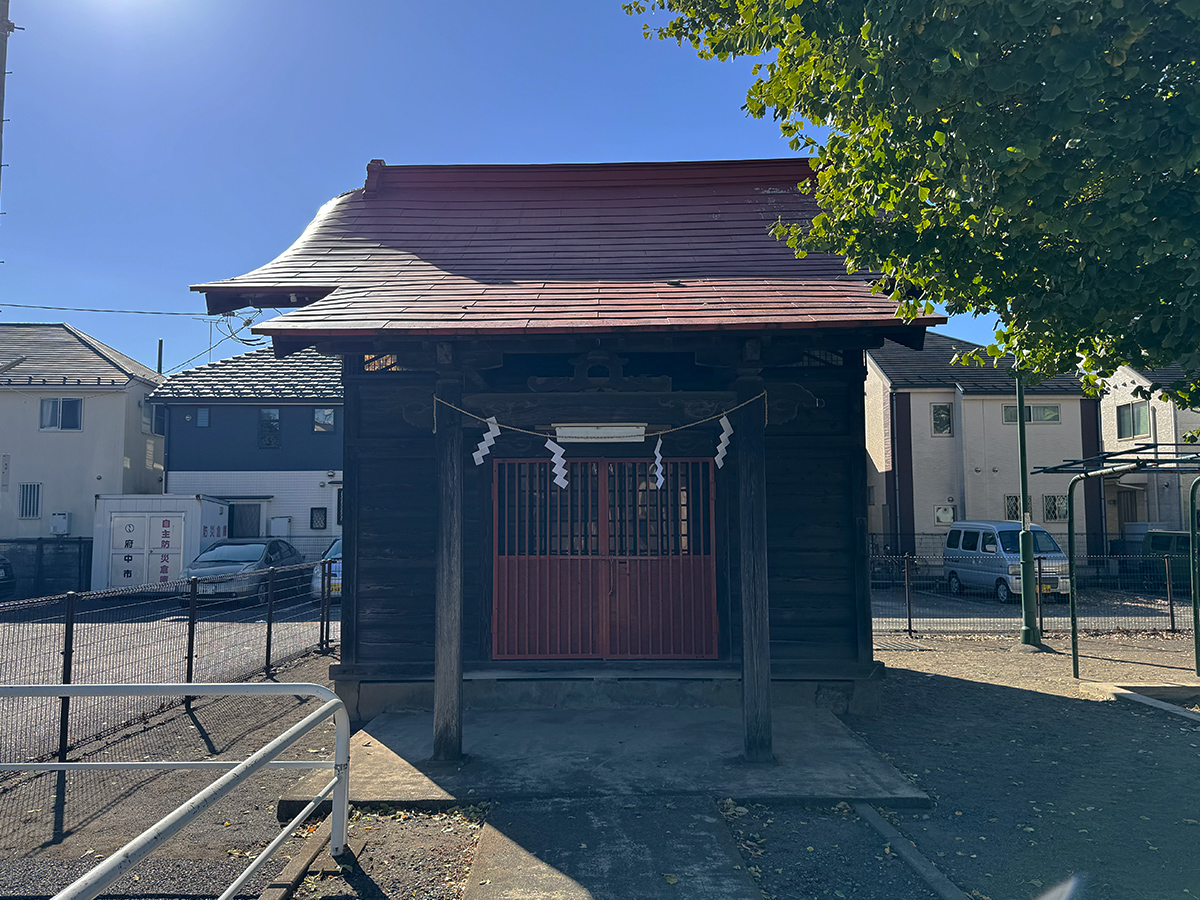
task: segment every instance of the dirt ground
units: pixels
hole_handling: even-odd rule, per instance
[[[826,898],[864,900],[937,900],[937,895],[917,876],[910,866],[895,854],[889,844],[845,802],[831,807],[794,806],[777,808],[755,803],[746,808],[729,799],[718,804],[733,834],[746,867],[766,898]]]
[[[881,718],[847,718],[852,728],[935,799],[930,810],[884,810],[885,816],[957,885],[975,900],[1027,900],[1074,874],[1082,878],[1081,900],[1151,900],[1200,898],[1200,729],[1196,723],[1149,708],[1085,698],[1072,677],[1068,641],[1049,636],[1047,653],[1015,652],[1012,637],[960,637],[904,642],[921,649],[876,652],[889,669]],[[935,896],[878,834],[848,808],[740,806],[733,798],[719,804],[747,866],[767,898],[857,900],[926,900]],[[451,900],[462,895],[449,878],[470,855],[465,841],[478,832],[474,818],[441,833],[426,813],[398,819],[384,815],[366,819],[371,829],[358,874],[310,880],[302,897],[386,898],[432,896]],[[1149,635],[1085,636],[1081,641],[1081,675],[1094,681],[1195,683],[1191,638]]]
[[[936,799],[932,812],[893,812],[891,821],[956,884],[973,897],[1009,900],[1032,897],[1071,874],[1080,875],[1086,900],[1200,897],[1200,723],[1140,705],[1087,699],[1071,676],[1070,646],[1067,638],[1049,637],[1050,653],[1014,652],[1012,638],[959,639],[926,639],[912,642],[929,650],[877,652],[889,668],[882,717],[846,719],[862,737]],[[1122,635],[1081,638],[1081,676],[1088,680],[1124,683],[1195,683],[1191,636]]]
[[[58,772],[0,779],[0,896],[31,898],[51,897],[220,775],[212,770],[147,771]],[[217,897],[280,830],[275,811],[278,797],[307,770],[262,771],[210,809],[111,888],[116,895],[143,899]],[[316,699],[285,696],[266,698],[198,698],[188,710],[181,706],[71,754],[72,759],[110,760],[244,758],[320,705]],[[276,671],[276,681],[328,684],[329,655],[312,654]],[[254,899],[302,844],[295,835],[238,896]],[[330,757],[334,730],[330,721],[304,737],[290,752],[290,758],[304,758],[310,753]]]
[[[301,900],[320,898],[343,900],[395,900],[399,898],[421,898],[425,900],[457,900],[461,895],[474,855],[486,811],[484,807],[457,808],[442,812],[394,810],[384,806],[354,810],[349,828],[351,846],[359,839],[366,842],[357,859],[346,866],[341,874],[311,874],[298,888],[295,896]]]
[[[876,655],[888,666],[882,717],[845,717],[862,738],[930,794],[936,804],[929,810],[884,810],[885,816],[957,885],[975,900],[1027,900],[1074,873],[1084,880],[1080,900],[1200,899],[1200,723],[1147,707],[1085,698],[1072,676],[1068,641],[1051,636],[1047,653],[1014,652],[1012,637],[955,637],[892,642],[912,649],[879,650]],[[848,900],[928,900],[932,895],[883,840],[848,808],[742,806],[734,798],[718,805],[765,897]],[[183,785],[182,776],[142,775],[71,781],[62,828],[53,828],[53,778],[32,779],[22,790],[0,787],[0,896],[47,897],[147,822]],[[296,895],[304,900],[381,900],[461,897],[485,810],[417,812],[377,808],[356,811],[352,834],[367,841],[355,866],[339,875],[309,877]],[[237,869],[269,839],[274,827],[274,803],[288,774],[273,773],[251,794],[225,804],[184,840],[174,842],[121,891],[137,898],[216,896],[203,885]],[[1142,634],[1082,638],[1081,675],[1093,681],[1200,684],[1193,671],[1191,638]],[[147,754],[200,736],[222,749],[235,750],[257,740],[262,723],[246,726],[244,709],[213,704],[192,719],[176,718],[125,737],[125,753]],[[285,673],[286,680],[321,680],[330,658],[314,657]],[[308,711],[296,700],[267,716],[271,729]],[[85,812],[99,800],[112,804],[103,818]],[[299,846],[293,843],[269,874],[273,875]],[[328,745],[319,733],[300,752]]]

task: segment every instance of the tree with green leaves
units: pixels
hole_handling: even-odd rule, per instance
[[[1200,58],[1200,0],[637,0],[624,6],[628,14],[669,16],[645,35],[689,44],[704,58],[760,57],[745,108],[753,116],[773,115],[794,148],[815,154],[815,194],[823,210],[807,228],[781,226],[777,231],[800,254],[818,251],[844,254],[851,269],[878,271],[907,317],[940,309],[998,316],[1000,323],[990,354],[1012,353],[1034,377],[1083,369],[1092,383],[1124,363],[1146,368],[1178,361],[1190,375],[1164,388],[1180,402],[1200,403]],[[817,143],[805,128],[828,125],[830,137]]]

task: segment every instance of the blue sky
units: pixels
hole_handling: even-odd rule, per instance
[[[11,18],[25,29],[10,37],[0,229],[0,303],[194,312],[195,316],[135,316],[0,307],[0,321],[66,321],[152,366],[158,337],[164,338],[167,370],[206,350],[220,333],[201,318],[204,303],[187,285],[243,273],[269,260],[291,243],[326,199],[361,184],[371,157],[395,164],[520,163],[775,157],[792,154],[772,122],[747,118],[741,109],[751,64],[706,62],[672,44],[642,39],[641,20],[624,16],[618,0],[531,0],[519,4],[465,0],[453,6],[395,0],[357,0],[337,4],[284,0],[12,0]],[[986,324],[965,319],[947,330],[971,340],[989,340]],[[247,349],[229,339],[211,351],[214,359]]]

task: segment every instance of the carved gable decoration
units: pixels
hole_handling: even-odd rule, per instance
[[[574,377],[531,377],[527,383],[529,390],[537,392],[632,392],[637,391],[670,392],[672,379],[668,376],[648,376],[626,377],[622,369],[628,360],[602,349],[595,349],[570,361],[575,367]]]
[[[825,403],[823,399],[817,397],[801,385],[792,383],[768,385],[768,421],[773,424],[783,424],[794,420],[802,408],[815,409],[824,407]]]

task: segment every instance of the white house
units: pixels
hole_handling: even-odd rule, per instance
[[[0,539],[36,538],[57,535],[91,537],[93,529],[94,497],[102,493],[160,493],[163,479],[163,437],[148,396],[163,379],[152,370],[66,324],[0,323]]]
[[[995,366],[959,365],[951,361],[959,351],[977,348],[975,344],[930,331],[920,351],[888,341],[883,347],[868,351],[865,392],[869,490],[868,527],[877,548],[922,555],[939,553],[950,523],[957,519],[1019,519],[1019,477],[1015,384],[1008,359]],[[1030,470],[1097,453],[1100,445],[1099,401],[1085,396],[1076,377],[1062,376],[1026,388],[1027,447]],[[1066,543],[1068,475],[1030,475],[1029,482],[1032,518]],[[1105,550],[1100,484],[1077,488],[1077,537],[1090,554]]]
[[[1200,429],[1200,411],[1180,408],[1160,397],[1148,400],[1134,393],[1139,389],[1148,390],[1153,383],[1168,384],[1184,376],[1180,367],[1140,370],[1124,365],[1106,383],[1105,393],[1101,401],[1102,445],[1105,452],[1122,451],[1136,456],[1165,458],[1176,452],[1168,446],[1183,444],[1188,433]],[[1194,475],[1179,476],[1160,472],[1138,472],[1105,481],[1106,527],[1110,537],[1139,545],[1146,529],[1185,530],[1187,526],[1188,494]],[[1200,445],[1177,448],[1183,454],[1200,453]],[[1137,452],[1138,446],[1157,443],[1161,449]],[[1139,552],[1136,547],[1125,547],[1126,551]]]

